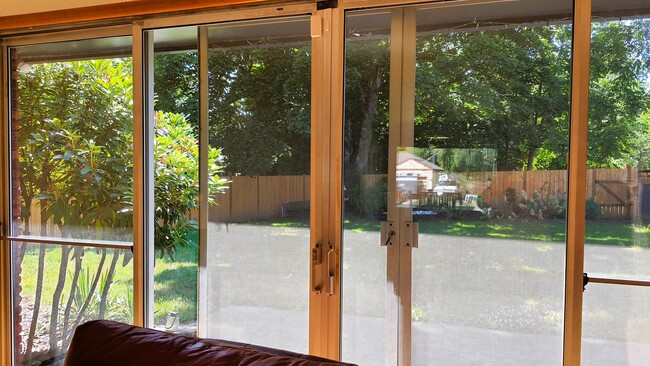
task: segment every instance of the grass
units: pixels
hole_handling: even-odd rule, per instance
[[[154,308],[155,324],[164,324],[168,312],[173,311],[178,312],[182,323],[196,322],[197,280],[197,271],[198,251],[196,246],[189,246],[178,249],[174,262],[167,258],[157,258],[154,273]],[[126,308],[128,294],[133,288],[133,274],[132,259],[125,265],[124,256],[128,254],[130,258],[130,251],[123,250],[117,264],[113,283],[109,293],[109,305],[114,304],[113,314],[130,314]],[[61,259],[61,248],[49,244],[46,248],[44,265],[41,308],[41,313],[49,314],[51,306],[53,295],[59,275]],[[37,284],[39,251],[37,245],[30,245],[27,249],[21,268],[21,281],[23,304],[34,302]],[[86,249],[83,258],[83,269],[88,268],[90,276],[94,276],[102,255],[98,250]],[[74,261],[68,261],[68,266],[62,304],[66,302],[69,294]],[[104,273],[110,262],[113,251],[109,251],[104,266]],[[131,321],[131,319],[114,319],[119,320]]]
[[[172,311],[177,312],[179,316],[181,324],[188,324],[196,321],[197,317],[197,288],[198,266],[198,246],[187,246],[177,249],[174,262],[167,257],[161,258],[157,258],[154,269],[154,318],[156,324],[164,324],[168,313]],[[198,239],[194,238],[191,242],[198,243]]]
[[[21,266],[20,286],[22,299],[20,304],[23,311],[23,318],[31,319],[36,298],[36,291],[39,287],[42,292],[40,304],[39,321],[37,328],[37,334],[42,334],[49,326],[55,288],[59,280],[59,275],[61,271],[62,247],[53,245],[46,245],[45,249],[42,284],[37,283],[40,252],[38,245],[27,245]],[[129,294],[133,287],[133,263],[130,259],[130,250],[108,250],[102,272],[106,274],[114,254],[118,255],[112,284],[107,297],[107,310],[106,317],[111,319],[130,322],[133,318],[131,307],[133,297]],[[82,258],[82,269],[78,283],[83,284],[77,292],[88,293],[100,263],[102,254],[101,250],[85,248]],[[70,296],[75,262],[71,253],[64,273],[65,281],[59,304],[59,325],[64,322],[64,310]],[[102,286],[101,276],[89,306],[84,314],[86,320],[97,317],[99,306],[99,296]],[[83,296],[72,302],[69,321],[73,323],[76,319],[79,309],[87,297]]]
[[[174,261],[166,257],[156,259],[154,274],[154,308],[156,324],[164,324],[167,314],[172,311],[179,313],[181,324],[188,324],[196,321],[198,254],[197,246],[186,246],[178,249]],[[476,220],[472,221],[432,220],[420,222],[420,233],[456,236],[491,238],[507,240],[532,240],[542,242],[565,242],[565,223],[561,221],[536,221],[528,222]],[[650,247],[650,226],[634,226],[627,223],[607,221],[587,222],[586,240],[588,244],[628,247]],[[47,246],[45,261],[44,284],[42,288],[44,309],[50,308],[61,260],[61,250],[55,246]],[[21,283],[23,297],[32,302],[35,294],[38,263],[38,246],[32,244],[27,250],[22,266]],[[132,290],[132,259],[125,264],[123,256],[118,262],[115,278],[109,297],[116,304],[125,305],[124,298],[128,292]],[[345,220],[345,229],[354,232],[379,232],[379,220]],[[278,222],[256,222],[251,224],[263,226],[268,225],[281,228],[309,227],[309,220],[293,220]],[[87,249],[83,257],[84,267],[89,267],[92,276],[101,256],[99,251]],[[63,294],[68,294],[73,261],[68,263],[67,286]],[[536,268],[523,268],[519,270],[536,272]],[[109,250],[106,267],[112,254]],[[195,234],[191,242],[198,243]],[[537,250],[544,251],[546,247],[542,245]],[[122,255],[130,255],[131,252],[123,251]]]
[[[533,221],[527,222],[507,221],[468,220],[462,221],[442,220],[419,221],[419,233],[428,234],[489,238],[509,240],[529,240],[545,242],[565,242],[566,225],[564,221],[557,220]],[[585,240],[587,244],[608,245],[627,247],[637,246],[644,247],[650,247],[648,240],[639,240],[639,235],[644,236],[650,235],[650,226],[635,226],[625,222],[601,220],[603,221],[588,221],[586,225],[586,233]],[[345,220],[345,229],[355,232],[364,232],[379,231],[379,222],[368,220]]]

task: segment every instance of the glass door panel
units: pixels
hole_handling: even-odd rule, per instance
[[[151,117],[153,128],[153,141],[154,240],[152,259],[154,263],[153,296],[153,328],[189,335],[195,335],[197,328],[198,237],[199,175],[199,109],[198,105],[199,83],[197,40],[198,30],[196,26],[152,30],[147,32],[148,39],[153,43],[153,52],[150,64],[153,68],[154,113]],[[211,173],[215,175],[219,173],[213,169]]]
[[[399,153],[396,166],[398,185],[405,187],[401,206],[412,208],[413,220],[419,222],[419,247],[413,249],[411,313],[412,365],[531,364],[550,365],[561,364],[565,254],[565,227],[570,79],[572,0],[546,2],[530,1],[421,8],[417,14],[415,89],[414,148],[404,148]],[[529,22],[532,17],[544,23]]]
[[[387,258],[386,250],[379,245],[379,222],[386,219],[387,212],[388,134],[388,119],[390,36],[391,13],[387,11],[381,12],[350,12],[346,14],[345,105],[344,172],[344,222],[342,254],[342,360],[363,365],[385,365],[387,340],[386,287]]]
[[[209,213],[207,255],[207,336],[286,349],[307,353],[309,324],[308,304],[310,232],[309,223],[310,201],[310,124],[311,52],[310,21],[308,16],[217,25],[208,28],[209,54],[209,140],[211,165],[219,166],[227,182],[212,197],[214,201]]]
[[[650,281],[650,232],[647,225],[650,218],[650,203],[647,199],[650,188],[650,149],[650,109],[647,103],[649,99],[650,57],[647,50],[650,39],[650,15],[628,10],[630,18],[611,20],[596,16],[618,11],[619,7],[605,1],[595,1],[593,5],[595,15],[592,24],[592,35],[590,85],[590,106],[587,184],[585,271],[591,276]]]
[[[649,335],[648,298],[650,281],[650,196],[650,110],[648,102],[650,94],[650,57],[648,51],[650,40],[650,14],[645,1],[630,1],[612,2],[598,0],[593,2],[591,41],[590,100],[588,135],[586,228],[584,271],[588,274],[590,282],[584,291],[582,352],[584,365],[641,365],[647,363]]]
[[[12,64],[10,116],[11,142],[11,211],[13,224],[9,231],[12,257],[13,319],[14,365],[61,364],[75,330],[80,323],[95,319],[109,319],[127,322],[133,322],[133,137],[131,36],[21,46],[10,49]]]

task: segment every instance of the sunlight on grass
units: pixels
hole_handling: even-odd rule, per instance
[[[510,239],[511,237],[511,235],[504,233],[489,233],[486,235],[490,237],[497,238]]]
[[[537,308],[538,307],[540,303],[535,299],[531,298],[527,298],[525,302],[527,308],[529,308],[533,310]]]
[[[633,229],[635,233],[640,234],[650,234],[650,225],[646,225],[648,226],[634,226]]]
[[[174,261],[166,257],[157,260],[154,270],[154,316],[156,324],[164,324],[167,314],[171,311],[178,312],[182,324],[195,323],[197,311],[196,305],[197,301],[197,290],[198,268],[197,264],[198,256],[198,248],[195,246],[187,246],[178,249]],[[222,266],[229,266],[227,263]]]
[[[640,252],[645,250],[646,249],[640,246],[634,246],[632,247],[624,248],[624,250],[631,252]]]
[[[516,270],[539,274],[545,273],[548,271],[547,270],[542,268],[526,265],[523,265],[519,266],[514,266],[513,268]]]
[[[498,272],[500,272],[504,269],[503,268],[502,264],[498,263],[493,263],[486,266],[486,269],[490,270],[494,270]]]
[[[606,319],[610,319],[613,317],[611,313],[605,310],[601,310],[599,311],[594,311],[590,312],[586,311],[583,312],[583,318],[590,319],[602,320]]]
[[[271,233],[271,236],[296,236],[298,235],[298,231],[296,229],[292,228],[284,228],[284,226],[280,232],[275,232]]]
[[[512,231],[514,230],[512,226],[501,225],[497,224],[488,224],[487,227],[495,231]]]

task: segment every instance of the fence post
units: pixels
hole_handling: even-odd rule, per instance
[[[639,224],[641,220],[641,205],[643,185],[641,184],[640,179],[641,164],[639,162],[634,169],[634,174],[628,174],[628,177],[631,178],[629,182],[630,195],[631,203],[630,210],[631,208],[631,220],[633,224]]]

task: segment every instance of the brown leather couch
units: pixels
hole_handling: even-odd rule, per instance
[[[64,366],[166,366],[200,366],[204,365],[221,366],[357,366],[347,363],[343,363],[312,356],[270,348],[227,341],[179,336],[159,331],[106,320],[96,320],[80,325],[76,330],[65,360]]]

